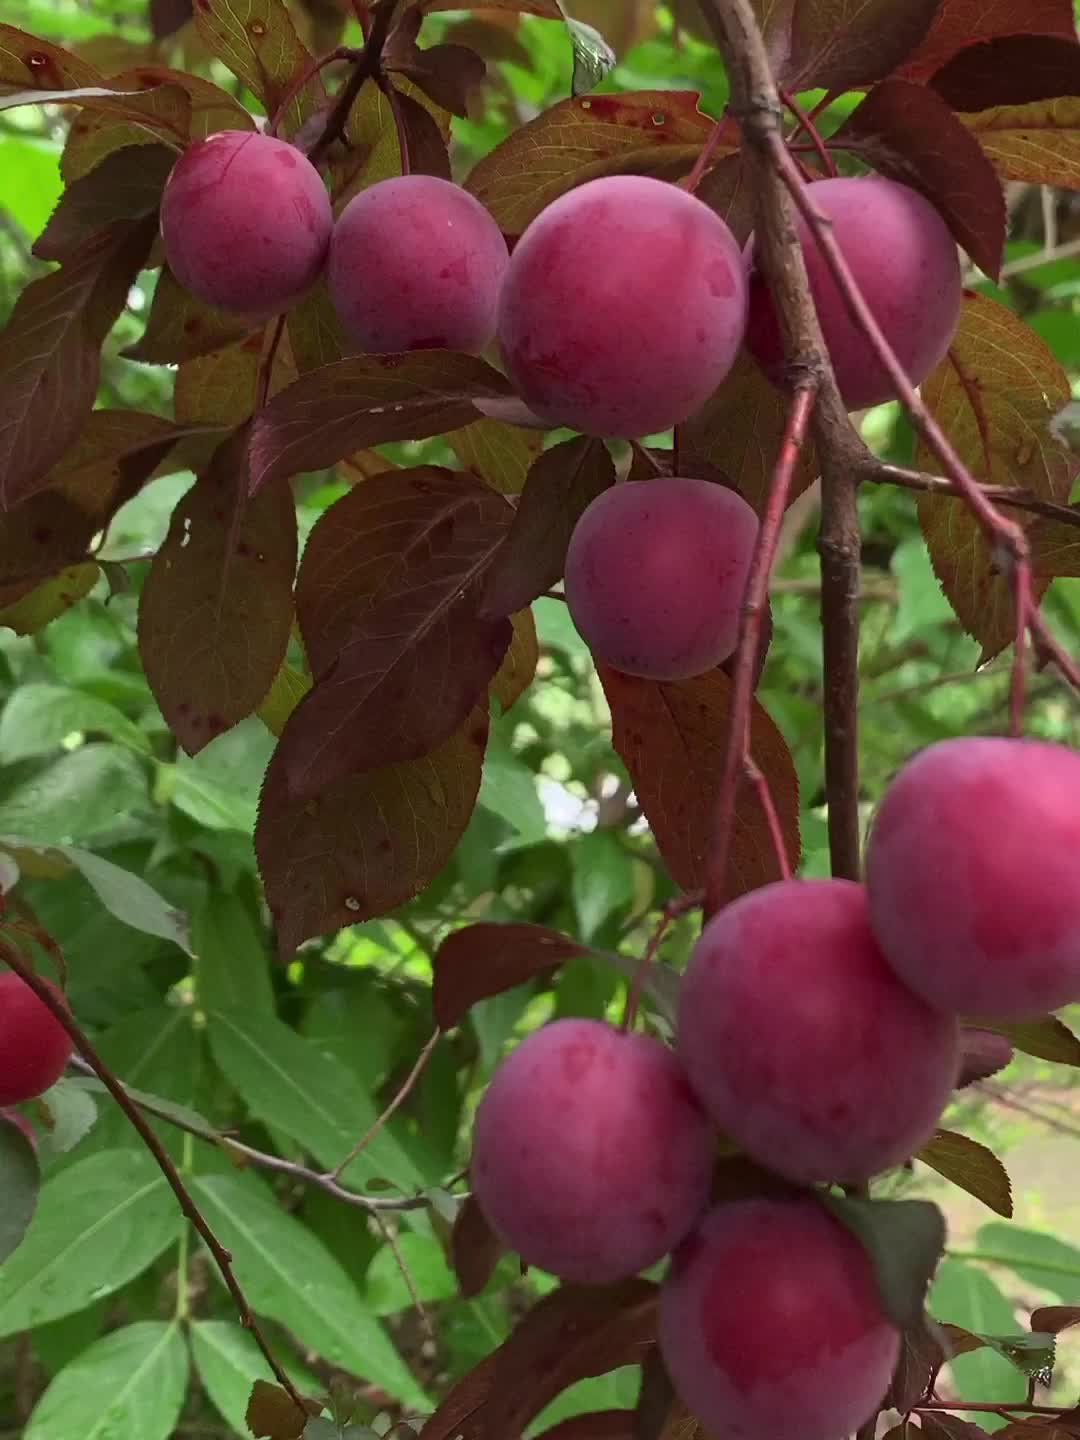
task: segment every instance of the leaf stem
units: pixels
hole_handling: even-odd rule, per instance
[[[424,1046],[405,1081],[389,1104],[334,1169],[325,1175],[328,1180],[338,1182],[346,1169],[377,1136],[408,1097],[426,1066],[442,1033],[441,1029],[437,1026]]]

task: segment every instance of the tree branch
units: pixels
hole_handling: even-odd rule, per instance
[[[244,1292],[233,1271],[231,1254],[219,1241],[186,1187],[171,1158],[118,1079],[106,1066],[60,996],[40,977],[14,947],[0,942],[0,958],[23,981],[63,1027],[88,1066],[105,1086],[149,1150],[173,1192],[182,1212],[203,1239],[235,1304],[242,1325],[251,1333],[279,1384],[288,1394],[302,1416],[307,1414],[302,1397],[274,1355],[259,1326]]]
[[[1080,508],[1039,499],[1032,491],[1017,487],[984,484],[979,487],[986,497],[997,504],[1020,510],[1065,524],[1080,527]],[[894,485],[917,492],[950,495],[959,499],[955,484],[949,479],[881,462],[871,457],[864,473],[860,473],[860,480]]]
[[[857,657],[858,649],[859,536],[855,501],[856,463],[868,455],[842,404],[821,335],[797,233],[791,200],[776,168],[775,153],[786,155],[782,127],[783,110],[771,70],[768,55],[750,0],[700,0],[724,59],[731,88],[731,110],[742,126],[745,165],[755,208],[755,261],[764,271],[784,338],[788,377],[793,389],[809,380],[819,391],[814,416],[814,434],[822,470],[821,524],[823,652],[826,735],[825,778],[832,870],[838,877],[859,875],[860,824],[858,805]]]

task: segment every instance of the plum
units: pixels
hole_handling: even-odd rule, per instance
[[[565,596],[576,627],[597,658],[630,675],[676,681],[698,675],[726,660],[736,647],[742,602],[759,525],[754,511],[736,492],[711,482],[683,476],[617,484],[594,499],[583,513],[572,534],[565,567]]]
[[[945,356],[958,326],[962,294],[961,272],[955,240],[935,207],[917,191],[880,176],[825,179],[812,184],[809,195],[832,224],[833,234],[881,329],[914,385],[920,384]],[[893,384],[852,317],[805,220],[796,220],[816,309],[843,401],[849,410],[861,409],[895,398]],[[780,380],[784,364],[783,341],[768,286],[761,272],[753,271],[750,280],[747,346],[770,378]]]
[[[932,744],[905,765],[886,790],[870,834],[867,863],[870,921],[886,958],[901,979],[928,1002],[946,1012],[997,1021],[1033,1018],[1080,999],[1080,887],[1077,883],[1077,857],[1080,852],[1080,754],[1048,741],[965,736]]]
[[[176,163],[166,184],[161,207],[161,231],[167,263],[178,282],[199,300],[258,323],[290,307],[308,291],[323,270],[334,222],[329,198],[318,172],[297,148],[273,137],[249,131],[222,131],[190,146]]]
[[[546,207],[529,225],[514,249],[499,303],[498,335],[506,368],[527,406],[554,425],[565,425],[589,435],[633,437],[666,430],[698,411],[730,370],[745,333],[747,295],[745,265],[728,226],[702,202],[671,183],[628,174],[602,178],[578,186]]]
[[[883,1399],[898,1358],[901,1337],[882,1310],[870,1259],[857,1240],[811,1196],[788,1199],[751,1198],[715,1206],[680,1246],[661,1291],[660,1346],[677,1393],[710,1434],[728,1440],[844,1440],[866,1421]]]
[[[505,239],[489,212],[469,192],[441,178],[418,174],[384,180],[357,194],[344,209],[334,229],[328,270],[331,298],[346,335],[360,352],[381,353],[437,348],[477,354],[494,337],[498,293],[510,259]]]
[[[36,1097],[51,1087],[62,1075],[73,1050],[73,1044],[64,1028],[29,986],[12,971],[0,972],[0,1106],[9,1106]],[[60,997],[60,992],[50,984],[50,988]]]
[[[657,1040],[592,1020],[563,1018],[531,1034],[499,1065],[477,1111],[471,1174],[476,1199],[494,1231],[527,1262],[572,1283],[600,1284],[628,1277],[662,1259],[688,1231],[707,1203],[713,1163],[712,1132],[673,1054]]]
[[[898,980],[882,955],[870,927],[864,888],[847,880],[796,880],[773,883],[741,897],[714,915],[696,944],[680,993],[677,1052],[702,1103],[723,1131],[752,1157],[781,1176],[797,1182],[860,1181],[906,1160],[930,1138],[959,1075],[959,1038],[956,1020],[935,1011]]]

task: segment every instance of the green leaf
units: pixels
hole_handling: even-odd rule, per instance
[[[25,1440],[59,1440],[64,1437],[92,1440],[165,1440],[172,1434],[184,1402],[189,1365],[187,1348],[178,1322],[145,1321],[119,1329],[95,1342],[55,1377],[35,1409],[25,1434]]]
[[[95,1100],[73,1080],[62,1079],[48,1090],[40,1102],[48,1111],[51,1126],[44,1131],[46,1151],[54,1155],[67,1153],[87,1135],[97,1121],[98,1109]]]
[[[620,843],[615,833],[608,830],[598,830],[583,836],[577,841],[572,886],[579,931],[586,941],[592,940],[611,914],[630,904],[634,897],[634,882],[630,856]]]
[[[945,1220],[936,1205],[925,1201],[896,1201],[844,1198],[830,1194],[821,1194],[822,1202],[862,1243],[873,1262],[885,1312],[902,1331],[917,1323],[923,1312],[927,1288],[944,1246]]]
[[[196,980],[199,1002],[205,1010],[246,1010],[251,1013],[274,1015],[274,994],[269,975],[269,956],[249,908],[235,896],[213,892],[193,920],[193,942],[197,960]]]
[[[5,133],[2,162],[4,206],[13,219],[30,235],[36,235],[45,225],[62,192],[62,184],[59,171],[59,152],[54,145]]]
[[[1080,1304],[1080,1250],[1053,1236],[1016,1226],[990,1222],[977,1232],[974,1250],[964,1257],[1009,1267],[1027,1283],[1052,1292],[1065,1304]],[[974,1328],[1009,1328],[995,1326]]]
[[[39,1165],[32,1143],[12,1120],[0,1116],[0,1262],[4,1261],[20,1244],[30,1224],[37,1202],[40,1179]]]
[[[418,1298],[423,1303],[446,1300],[458,1295],[458,1282],[438,1241],[431,1236],[420,1233],[402,1233],[397,1240],[397,1246]],[[376,1254],[366,1274],[366,1300],[376,1315],[392,1315],[411,1309],[415,1303],[399,1263],[390,1247],[384,1244]]]
[[[498,849],[503,850],[536,844],[546,838],[547,830],[546,819],[537,788],[536,777],[526,762],[514,753],[506,737],[507,730],[497,722],[492,725],[477,804],[504,820],[513,827],[514,835]]]
[[[87,880],[108,912],[127,925],[141,932],[171,941],[190,954],[187,921],[183,913],[169,906],[157,892],[137,875],[91,852],[72,845],[42,845],[24,836],[4,835],[0,826],[0,845],[6,844],[39,852],[56,851],[63,855]]]
[[[378,1116],[372,1098],[353,1073],[332,1056],[323,1053],[271,1014],[251,1013],[246,1007],[209,1011],[209,1037],[216,1064],[256,1116],[301,1143],[323,1166],[332,1167],[340,1162]],[[345,1173],[346,1183],[385,1177],[406,1191],[423,1187],[424,1178],[387,1129],[382,1130]]]
[[[602,35],[591,25],[568,17],[566,23],[571,41],[574,59],[571,92],[575,97],[589,92],[602,82],[617,63],[617,57]]]
[[[46,755],[61,747],[68,736],[74,733],[102,734],[143,754],[149,754],[151,747],[143,731],[114,706],[94,696],[59,686],[32,683],[17,687],[0,716],[0,761],[10,763],[30,757]]]
[[[100,1297],[115,1292],[149,1266],[179,1235],[182,1219],[174,1197],[155,1161],[143,1150],[114,1150],[86,1157],[49,1178],[41,1189],[38,1207],[24,1242],[0,1270],[0,1336],[9,1335],[77,1311]]]
[[[979,1335],[1010,1330],[1015,1324],[1014,1307],[984,1271],[950,1256],[940,1265],[931,1290],[929,1303],[932,1314],[940,1321],[953,1323]],[[1023,1402],[1027,1391],[1026,1381],[1009,1362],[988,1347],[969,1354],[962,1354],[949,1361],[953,1389],[963,1399],[982,1401],[989,1397]],[[991,1228],[1004,1230],[1008,1227],[995,1224]]]
[[[138,818],[148,812],[147,778],[141,762],[128,750],[110,743],[90,744],[64,756],[35,775],[16,784],[0,803],[0,835],[13,835],[35,844],[104,843],[127,837],[142,828]]]
[[[215,740],[195,757],[179,755],[176,766],[164,772],[162,783],[172,804],[201,825],[216,830],[235,830],[251,835],[255,827],[259,788],[274,746],[273,740],[259,721],[250,718]]]
[[[191,1187],[211,1226],[234,1257],[236,1274],[255,1310],[283,1323],[300,1341],[332,1364],[382,1387],[409,1405],[427,1409],[427,1398],[338,1263],[302,1223],[283,1211],[261,1182],[249,1174],[192,1176]]]
[[[1043,1386],[1049,1386],[1052,1380],[1055,1357],[1055,1338],[1050,1334],[1019,1334],[1015,1335],[981,1337],[989,1347],[1004,1358],[1025,1376]]]
[[[241,1435],[246,1434],[245,1414],[253,1382],[260,1378],[271,1382],[275,1378],[251,1334],[237,1323],[229,1321],[195,1320],[190,1327],[192,1354],[201,1381],[210,1399],[227,1423]],[[293,1382],[302,1393],[317,1393],[320,1384],[307,1370],[279,1353],[279,1358]]]

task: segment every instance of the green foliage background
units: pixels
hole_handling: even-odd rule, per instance
[[[82,874],[23,851],[24,895],[65,950],[73,1005],[108,1060],[131,1086],[194,1110],[261,1150],[332,1167],[394,1094],[433,1027],[429,989],[432,947],[461,919],[526,920],[562,928],[607,951],[640,954],[671,888],[610,745],[604,697],[562,604],[544,599],[534,606],[543,650],[538,684],[495,726],[478,811],[452,863],[425,894],[393,916],[306,946],[285,970],[275,963],[251,845],[258,785],[274,742],[260,719],[249,719],[191,760],[177,750],[141,672],[134,637],[140,565],[112,595],[106,582],[39,635],[0,630],[0,836],[82,847],[140,876],[193,920],[192,954],[109,913]],[[401,1405],[420,1413],[507,1334],[526,1297],[549,1286],[504,1261],[479,1299],[461,1301],[444,1251],[454,1204],[446,1187],[467,1162],[470,1115],[493,1067],[514,1036],[554,1015],[616,1015],[625,983],[617,968],[579,959],[547,987],[535,983],[477,1005],[466,1025],[440,1042],[415,1094],[345,1177],[372,1195],[435,1189],[433,1207],[393,1217],[394,1246],[361,1208],[232,1162],[216,1147],[161,1123],[158,1132],[226,1245],[273,1340],[303,1386],[317,1392],[337,1376],[359,1395],[357,1418],[384,1430]],[[30,1238],[0,1270],[0,1440],[117,1440],[240,1434],[251,1378],[265,1371],[213,1269],[127,1124],[91,1082],[69,1078],[28,1112],[41,1129],[45,1185]],[[932,1294],[937,1315],[981,1331],[1014,1331],[1016,1303],[1080,1303],[1080,1206],[1065,1174],[1080,1128],[1075,1072],[1021,1056],[1000,1080],[1028,1109],[1011,1109],[966,1091],[949,1122],[1012,1157],[1020,1227],[1003,1224],[919,1167],[897,1189],[940,1195],[952,1220],[951,1249]],[[861,718],[866,812],[900,762],[917,747],[951,734],[1001,731],[1007,712],[1008,662],[977,669],[978,645],[961,631],[931,572],[910,495],[881,489],[861,497],[866,563]],[[787,528],[762,697],[792,746],[801,782],[806,874],[828,873],[822,802],[820,633],[812,505],[799,505]],[[57,159],[66,124],[58,111],[26,109],[0,115],[0,317],[40,265],[28,250],[60,193]],[[568,93],[570,54],[563,27],[524,20],[519,60],[499,65],[482,111],[454,127],[459,174],[518,124]],[[149,54],[144,0],[6,0],[3,19],[118,67]],[[976,282],[1024,316],[1074,376],[1080,373],[1080,256],[1030,268],[1002,287]],[[662,7],[652,36],[625,52],[605,88],[697,88],[714,114],[726,97],[714,51],[673,30]],[[108,344],[99,403],[170,413],[171,376],[119,356],[137,335],[150,297],[140,284]],[[154,551],[190,474],[154,481],[115,520],[104,559],[125,560]],[[965,1395],[1021,1398],[1025,1382],[1002,1358],[985,1351],[958,1361],[953,1379]],[[1049,677],[1032,682],[1031,732],[1080,745],[1076,706]],[[541,1418],[538,1431],[566,1413],[632,1404],[635,1374],[625,1371],[574,1387]],[[867,415],[864,429],[883,456],[910,465],[915,447],[909,427],[890,405]],[[1041,251],[1042,206],[1037,193],[1018,197],[1007,262]],[[1046,610],[1075,651],[1080,632],[1080,581],[1056,580]],[[301,536],[348,486],[332,471],[303,483]],[[388,448],[410,465],[448,459],[442,440]],[[664,955],[681,965],[694,935],[690,920],[675,927]],[[1056,197],[1061,242],[1080,231],[1068,199]],[[1080,1375],[1066,1338],[1060,1393]],[[411,1291],[426,1305],[433,1333],[418,1320]]]

